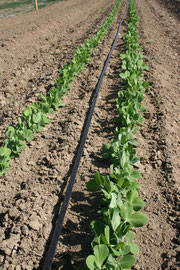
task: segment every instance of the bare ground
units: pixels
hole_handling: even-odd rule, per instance
[[[145,115],[145,123],[137,137],[140,161],[137,165],[142,172],[141,185],[141,194],[147,204],[145,211],[149,215],[149,225],[137,231],[136,241],[141,246],[141,251],[134,269],[148,270],[163,269],[178,269],[178,214],[179,168],[178,160],[179,150],[179,94],[178,90],[179,50],[179,22],[173,10],[169,11],[160,0],[136,0],[139,19],[140,41],[149,70],[144,76],[152,86],[147,92],[144,104],[147,108]],[[41,269],[49,237],[55,221],[58,207],[62,202],[67,182],[71,171],[71,167],[96,84],[105,59],[115,34],[118,22],[122,16],[125,7],[124,0],[118,16],[106,37],[94,53],[91,62],[82,74],[75,79],[68,94],[64,99],[65,107],[56,112],[52,117],[52,122],[29,144],[20,157],[11,162],[11,171],[1,178],[0,249],[0,264],[3,269]],[[39,92],[47,92],[57,76],[59,68],[71,59],[77,46],[82,43],[87,35],[92,35],[103,22],[106,16],[110,11],[113,5],[107,1],[94,1],[70,0],[39,11],[40,14],[34,13],[0,21],[1,36],[0,43],[1,91],[0,95],[1,109],[1,137],[3,141],[5,128],[11,123],[15,123],[17,117],[28,104],[37,98]],[[93,175],[96,170],[106,172],[108,168],[101,158],[100,152],[103,144],[111,139],[113,127],[113,113],[116,93],[120,86],[120,80],[118,74],[120,67],[119,54],[122,50],[123,46],[121,39],[119,39],[104,80],[93,118],[85,148],[65,222],[56,253],[52,269],[73,269],[89,254],[92,235],[89,228],[90,221],[96,216],[99,194],[92,194],[87,192],[85,184]],[[120,37],[124,34],[127,25],[124,25]]]

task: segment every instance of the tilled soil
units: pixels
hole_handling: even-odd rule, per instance
[[[65,106],[51,116],[52,121],[28,146],[23,152],[21,156],[11,162],[11,170],[1,179],[0,248],[0,264],[2,269],[13,269],[22,270],[41,269],[47,249],[50,235],[53,229],[57,216],[58,210],[64,196],[67,182],[71,173],[71,168],[91,102],[96,84],[111,44],[115,35],[118,23],[125,9],[125,1],[122,1],[120,11],[106,37],[94,52],[90,63],[84,71],[73,81],[70,91],[63,101]],[[137,230],[136,235],[136,242],[141,246],[141,251],[137,258],[137,263],[134,269],[178,269],[178,240],[177,236],[178,222],[178,214],[179,166],[178,162],[179,146],[179,96],[178,87],[179,23],[175,15],[162,5],[161,0],[136,0],[139,19],[140,41],[149,70],[145,75],[151,86],[147,91],[144,103],[147,109],[145,115],[145,122],[140,133],[136,135],[140,160],[137,165],[142,174],[141,183],[141,195],[147,204],[144,210],[150,219],[147,226]],[[69,0],[30,14],[0,21],[1,37],[0,57],[1,75],[1,91],[0,96],[1,108],[1,137],[3,141],[5,128],[11,123],[16,123],[17,117],[29,103],[37,99],[40,92],[46,93],[54,83],[54,79],[58,77],[58,70],[66,63],[71,60],[77,46],[81,44],[87,36],[92,36],[103,22],[115,2],[103,1],[95,1]],[[90,252],[90,243],[93,236],[89,228],[90,221],[97,216],[98,203],[100,194],[90,193],[86,190],[86,184],[97,170],[103,173],[108,172],[108,167],[101,158],[101,146],[111,139],[114,126],[113,119],[116,94],[121,86],[121,82],[118,73],[120,69],[119,55],[123,49],[123,43],[120,39],[127,29],[125,21],[112,58],[104,79],[95,110],[65,221],[56,252],[52,269],[73,269],[83,261]]]
[[[30,103],[37,100],[39,93],[46,93],[55,83],[55,78],[57,78],[60,68],[71,60],[76,50],[76,47],[83,43],[86,38],[92,36],[103,22],[111,10],[114,2],[104,1],[85,1],[79,0],[73,1],[69,0],[43,9],[41,10],[9,19],[2,19],[0,22],[1,35],[0,36],[0,65],[1,69],[0,80],[0,100],[2,109],[0,113],[0,136],[4,138],[4,132],[10,123],[15,123],[18,115],[22,113],[23,109]]]
[[[180,151],[180,143],[179,139],[180,129],[179,123],[180,119],[179,96],[179,71],[180,35],[180,22],[167,9],[163,7],[161,1],[141,1],[137,0],[137,7],[139,18],[139,24],[140,40],[149,69],[146,78],[149,82],[151,86],[147,92],[144,104],[147,109],[145,116],[146,120],[141,132],[137,138],[139,149],[138,153],[141,158],[139,166],[142,173],[141,185],[142,187],[142,194],[147,203],[146,211],[149,218],[148,226],[137,232],[136,238],[141,248],[141,252],[138,259],[137,265],[133,269],[179,269],[179,263],[178,259],[179,247],[178,233],[179,225],[179,211],[178,207],[180,186],[179,178],[180,174],[178,158]]]

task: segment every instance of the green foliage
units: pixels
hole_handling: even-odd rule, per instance
[[[141,208],[145,206],[144,201],[138,196],[139,185],[136,181],[140,176],[140,172],[134,169],[134,163],[137,162],[134,133],[143,122],[143,118],[141,112],[145,111],[141,104],[145,90],[148,86],[147,82],[143,82],[141,78],[143,70],[148,68],[143,61],[138,41],[137,26],[136,27],[137,18],[134,5],[134,0],[130,0],[130,5],[128,31],[124,38],[126,45],[126,52],[120,55],[122,62],[122,66],[123,72],[120,73],[120,76],[123,80],[124,89],[118,92],[118,96],[116,100],[116,105],[118,114],[115,119],[117,125],[114,133],[114,137],[109,144],[104,145],[102,151],[102,155],[110,164],[110,174],[105,176],[102,175],[96,171],[94,178],[87,183],[87,188],[92,191],[101,190],[103,196],[101,200],[102,209],[98,212],[102,214],[101,222],[97,220],[91,222],[91,228],[95,235],[91,245],[93,249],[94,255],[88,256],[84,269],[96,270],[99,269],[114,270],[129,269],[134,265],[135,261],[134,255],[139,253],[139,247],[133,241],[133,228],[141,227],[147,224],[147,217],[144,213],[140,212]],[[101,249],[101,253],[96,251]]]
[[[48,124],[50,121],[47,117],[46,113],[49,112],[49,108],[41,105],[45,105],[38,102],[35,102],[35,103],[26,108],[23,113],[22,121],[28,129],[34,132],[40,132],[46,124]]]
[[[70,88],[70,84],[73,80],[75,76],[79,74],[84,68],[87,63],[89,63],[92,52],[102,39],[106,33],[108,28],[112,24],[115,14],[117,13],[119,4],[122,0],[118,0],[114,7],[112,11],[107,17],[105,23],[101,26],[96,34],[90,39],[85,41],[83,45],[78,47],[74,56],[71,62],[63,67],[60,71],[60,75],[58,79],[56,79],[56,86],[51,89],[48,96],[45,96],[41,93],[39,97],[41,102],[37,101],[32,104],[25,109],[22,116],[18,118],[18,122],[15,127],[9,126],[6,132],[6,138],[4,143],[4,147],[0,148],[2,152],[0,159],[0,177],[6,172],[9,167],[9,160],[19,155],[26,146],[26,143],[23,141],[31,141],[34,137],[34,133],[42,131],[43,127],[50,122],[47,116],[48,113],[52,113],[60,107],[63,106],[62,101],[63,96],[65,95]],[[102,177],[97,174],[96,181],[91,182],[88,184],[88,188],[94,191],[99,189],[101,183],[99,182]],[[10,154],[5,155],[3,151],[5,151]]]
[[[20,131],[22,130],[15,130],[15,128],[11,126],[9,126],[7,130],[5,136],[6,134],[7,139],[5,141],[5,145],[11,152],[11,157],[14,156],[12,157],[18,156],[25,147],[26,146],[23,142],[23,132]]]
[[[30,10],[28,9],[33,10],[33,9],[29,7],[33,7],[34,3],[34,1],[30,0],[10,0],[5,2],[4,2],[0,4],[0,9],[7,9],[11,10],[12,9],[16,9],[16,13],[18,13],[20,12],[19,8],[22,7],[24,12]],[[53,3],[61,1],[62,0],[38,0],[38,6],[39,8],[44,7],[48,4],[53,4]]]
[[[94,255],[91,255],[87,257],[86,262],[88,269],[93,270],[101,269],[101,268],[103,264],[107,258],[109,253],[109,251],[106,245],[104,244],[99,244],[101,245],[96,245],[94,248]]]
[[[8,167],[9,169],[9,165],[11,150],[9,148],[5,147],[0,147],[0,176],[1,176],[9,170]]]

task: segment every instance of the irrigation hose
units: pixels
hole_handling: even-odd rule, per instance
[[[62,228],[65,216],[69,202],[74,184],[80,161],[83,151],[86,139],[89,129],[94,110],[98,95],[104,76],[111,56],[117,41],[117,39],[121,29],[121,26],[127,14],[129,5],[129,0],[126,7],[126,10],[119,24],[117,32],[114,40],[112,44],[111,49],[106,59],[103,70],[97,84],[95,93],[94,97],[89,113],[87,120],[85,124],[84,131],[82,137],[75,160],[68,186],[66,192],[62,206],[59,214],[53,234],[45,260],[42,270],[50,270],[53,260],[55,253],[56,248]]]

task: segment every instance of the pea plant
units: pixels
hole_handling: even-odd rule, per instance
[[[93,250],[93,254],[87,257],[85,265],[78,269],[102,270],[100,269],[113,270],[130,269],[135,263],[135,255],[139,253],[139,247],[133,242],[134,228],[142,227],[147,224],[147,216],[140,209],[145,206],[145,202],[140,198],[138,193],[140,186],[137,180],[140,176],[140,172],[134,168],[134,164],[138,161],[136,154],[135,140],[133,135],[140,127],[143,121],[141,113],[145,111],[141,104],[144,97],[143,94],[148,86],[148,82],[143,82],[141,78],[143,70],[147,69],[147,66],[144,64],[138,40],[137,18],[134,0],[130,0],[129,15],[128,32],[123,38],[126,44],[126,52],[120,55],[122,63],[122,71],[119,76],[123,79],[124,89],[118,92],[118,96],[116,100],[117,114],[115,118],[116,127],[114,133],[114,137],[109,144],[104,145],[102,151],[102,156],[110,163],[110,173],[107,175],[102,175],[98,172],[95,173],[94,179],[87,182],[87,188],[94,192],[99,190],[103,193],[100,203],[101,207],[99,211],[101,218],[91,222],[91,229],[95,235],[91,245]]]
[[[11,152],[11,150],[9,148],[5,147],[0,147],[0,177],[5,173],[8,171],[10,158]]]
[[[105,23],[100,27],[95,35],[90,39],[85,41],[83,45],[78,47],[74,56],[71,62],[62,67],[60,71],[60,75],[58,79],[56,79],[56,86],[50,89],[48,97],[40,93],[39,100],[33,103],[25,109],[21,117],[18,118],[18,122],[15,127],[9,126],[5,134],[6,138],[4,142],[4,146],[0,147],[0,177],[8,171],[10,164],[10,159],[20,155],[22,151],[26,146],[26,142],[33,140],[34,136],[34,133],[42,131],[43,127],[51,122],[47,115],[48,113],[52,113],[60,107],[63,106],[62,99],[67,92],[70,88],[70,84],[73,80],[75,76],[79,74],[85,67],[86,64],[89,63],[92,53],[104,36],[112,23],[117,12],[120,4],[121,0],[118,0],[115,5],[111,13],[107,17]]]

